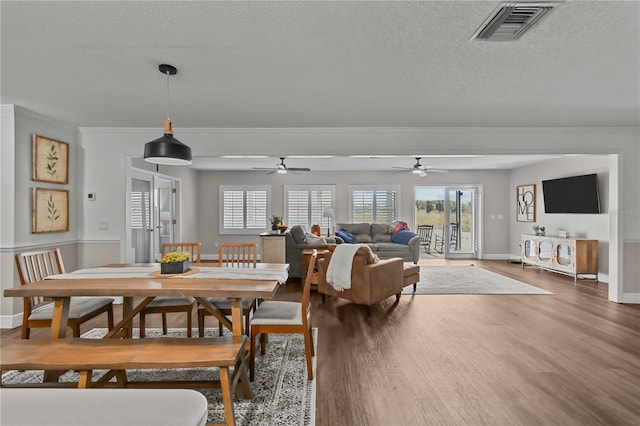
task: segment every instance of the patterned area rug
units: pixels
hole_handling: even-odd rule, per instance
[[[417,286],[416,294],[518,294],[551,295],[552,293],[511,278],[474,266],[420,266],[420,281]],[[407,286],[401,294],[412,294],[413,286]]]
[[[302,335],[285,334],[270,334],[265,355],[256,355],[256,374],[255,381],[251,383],[253,400],[234,398],[234,406],[237,425],[263,425],[267,424],[311,426],[315,424],[315,402],[316,380],[307,381],[304,344]],[[220,378],[218,369],[169,369],[147,370],[127,370],[128,380],[136,381],[141,380],[177,379],[188,380],[207,380]],[[221,392],[217,390],[198,389],[205,395],[209,403],[208,423],[224,423],[224,413]],[[2,374],[2,383],[10,384],[42,382],[43,371],[27,371],[21,372],[14,370]],[[84,334],[84,338],[100,338],[106,334],[106,329],[95,328]],[[78,374],[70,371],[61,376],[60,381],[78,381]],[[172,337],[185,337],[187,332],[183,329],[168,329],[168,335]],[[147,337],[161,337],[161,329],[146,329]],[[206,329],[205,337],[214,337],[218,335],[217,329]],[[94,371],[94,380],[100,377],[105,371]],[[317,329],[313,328],[313,335],[317,348]],[[317,356],[312,359],[315,378]],[[138,330],[134,329],[134,337],[137,337]]]

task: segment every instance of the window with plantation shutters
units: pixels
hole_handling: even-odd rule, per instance
[[[320,225],[324,233],[329,225],[328,219],[323,217],[323,210],[329,208],[334,209],[335,195],[335,185],[285,185],[285,214],[284,219],[286,224],[290,227],[294,225],[300,225],[309,230],[312,225],[316,224]]]
[[[262,232],[267,229],[269,224],[268,213],[270,209],[270,186],[245,186],[225,185],[220,187],[220,234],[254,234]]]
[[[400,186],[366,186],[354,185],[350,187],[350,198],[351,202],[350,209],[350,223],[388,223],[396,220],[398,216]]]

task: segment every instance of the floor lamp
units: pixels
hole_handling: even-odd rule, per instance
[[[331,236],[330,235],[330,223],[332,216],[333,218],[334,213],[332,208],[325,208],[323,212],[323,217],[326,217],[327,219],[327,237]]]

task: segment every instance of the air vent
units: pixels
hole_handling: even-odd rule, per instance
[[[472,36],[470,40],[505,41],[517,40],[530,28],[544,16],[554,8],[562,3],[505,3],[499,6]]]

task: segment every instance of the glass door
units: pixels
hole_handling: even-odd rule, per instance
[[[478,190],[474,187],[447,187],[445,193],[445,199],[444,244],[444,249],[445,258],[477,258],[477,236],[476,215],[478,200]]]
[[[126,202],[126,214],[125,261],[131,263],[149,263],[160,259],[160,250],[163,243],[179,241],[180,237],[180,199],[178,195],[180,180],[169,176],[132,168],[129,172],[129,183],[127,187]]]
[[[152,180],[150,176],[136,174],[131,178],[130,201],[130,223],[129,221],[130,231],[131,247],[133,250],[133,261],[136,263],[147,263],[152,262],[153,230],[152,225],[154,222],[153,214],[152,185]]]
[[[174,181],[156,176],[154,180],[155,184],[155,191],[154,204],[156,236],[154,244],[154,255],[156,259],[161,259],[161,250],[162,244],[174,242],[176,220],[175,217],[175,196],[176,190]]]
[[[416,230],[419,225],[429,225],[433,227],[432,237],[428,246],[424,246],[424,252],[431,257],[458,258],[478,258],[479,246],[477,223],[478,224],[479,186],[459,187],[416,186],[415,191],[416,214],[415,219]]]

